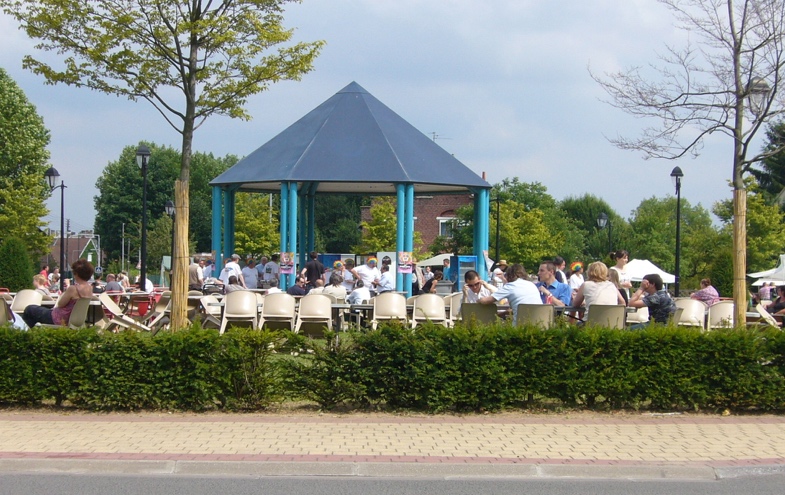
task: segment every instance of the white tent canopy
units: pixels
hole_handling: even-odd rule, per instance
[[[444,254],[440,254],[430,258],[423,260],[417,262],[418,266],[442,266],[445,259],[449,259],[453,255],[449,253]]]
[[[754,278],[765,279],[765,281],[771,281],[780,282],[785,281],[785,254],[781,254],[778,265],[772,269],[760,272],[753,273],[749,273],[748,276]],[[752,285],[761,285],[764,280],[760,280]]]
[[[662,278],[664,283],[668,284],[675,283],[675,276],[664,271],[648,260],[643,260],[633,259],[626,264],[625,270],[632,280],[633,281],[638,282],[642,280],[645,275],[652,274],[659,274]]]

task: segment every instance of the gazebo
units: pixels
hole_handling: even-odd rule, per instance
[[[299,253],[300,266],[304,265],[306,253],[314,250],[314,199],[317,194],[353,194],[397,197],[397,251],[412,251],[414,226],[414,194],[458,194],[471,192],[474,199],[474,224],[473,251],[482,267],[484,263],[483,251],[488,249],[490,185],[484,180],[353,81],[347,86],[212,181],[212,246],[219,267],[234,248],[235,193],[240,192],[275,193],[281,195],[280,227],[281,251]],[[411,287],[411,275],[397,273],[396,287]],[[294,281],[282,276],[282,284],[285,288]]]

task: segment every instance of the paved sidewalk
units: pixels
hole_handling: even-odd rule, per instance
[[[644,478],[720,478],[767,472],[785,472],[785,417],[771,416],[639,415],[603,415],[579,413],[564,415],[507,414],[475,416],[401,416],[381,414],[312,415],[252,414],[241,415],[203,414],[65,414],[10,412],[0,414],[0,471],[103,471],[184,474],[426,476],[574,476]]]

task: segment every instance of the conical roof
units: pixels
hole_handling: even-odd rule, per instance
[[[488,183],[353,81],[340,91],[212,181],[210,185],[219,186],[235,185],[246,191],[280,192],[280,182],[318,182],[317,193],[354,193],[374,195],[395,194],[395,183],[415,184],[415,193],[440,193],[463,192],[476,188],[491,188]]]

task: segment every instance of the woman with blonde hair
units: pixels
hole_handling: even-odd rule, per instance
[[[628,304],[628,300],[627,291],[621,287],[620,282],[619,276],[619,272],[615,270],[611,269],[608,273],[608,277],[609,281],[613,283],[618,290],[626,304]]]
[[[588,315],[591,305],[595,304],[612,305],[617,304],[622,305],[626,305],[624,300],[620,292],[612,282],[608,280],[608,268],[603,262],[595,262],[590,264],[586,272],[588,278],[578,290],[572,302],[572,306],[580,306],[585,303],[586,309],[586,315]]]

